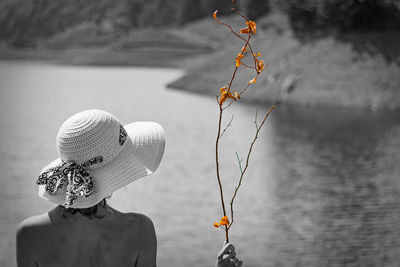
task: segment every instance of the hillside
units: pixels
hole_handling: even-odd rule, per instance
[[[222,12],[231,1],[202,1],[197,11],[188,15],[190,7],[179,0],[166,6],[170,8],[159,9],[167,3],[163,0],[85,0],[55,1],[39,0],[5,0],[0,3],[0,59],[23,59],[44,60],[63,64],[149,66],[186,68],[186,75],[168,86],[178,89],[215,96],[231,74],[235,57],[242,44],[225,28],[216,24],[206,11],[219,2]],[[341,32],[335,31],[330,27],[320,28],[318,33],[311,37],[307,34],[302,36],[300,30],[293,29],[293,19],[288,14],[275,11],[257,18],[257,35],[255,39],[255,49],[263,52],[262,59],[270,64],[258,80],[255,86],[249,89],[243,101],[266,103],[281,103],[314,107],[345,107],[372,110],[398,110],[400,106],[400,32],[397,28],[375,31]],[[236,29],[241,27],[242,21],[236,16],[220,17]],[[238,74],[238,80],[243,84],[252,78],[245,71]],[[38,13],[38,2],[43,6]],[[235,88],[242,88],[240,84],[234,84]],[[199,0],[190,0],[193,5]]]
[[[106,34],[109,38],[117,39],[133,30],[169,26],[179,26],[209,16],[215,9],[219,9],[219,14],[230,14],[231,0],[176,0],[172,1],[164,0],[39,0],[1,0],[0,5],[0,44],[15,47],[32,47],[39,46],[50,38],[67,31],[72,31],[77,28],[91,26],[95,34],[100,35]],[[268,12],[268,1],[260,0],[238,1],[238,6],[253,17],[259,16]]]
[[[272,14],[258,20],[259,33],[255,39],[257,51],[263,51],[262,59],[270,64],[258,80],[255,86],[249,89],[243,100],[251,102],[268,103],[283,103],[291,105],[299,105],[311,107],[343,107],[350,108],[354,107],[369,110],[398,110],[400,106],[400,49],[397,45],[400,41],[400,32],[396,31],[377,33],[354,33],[339,37],[327,36],[305,42],[301,42],[295,37],[286,17],[282,14]],[[219,88],[225,85],[234,67],[234,56],[240,51],[240,43],[233,45],[229,41],[222,44],[215,54],[199,59],[189,66],[186,76],[168,85],[172,88],[182,89],[197,93],[204,93],[214,96],[219,92]],[[224,27],[217,28],[212,21],[202,24],[200,28],[206,33],[210,32],[224,36],[229,33]],[[245,69],[236,78],[242,82],[233,86],[241,89],[251,77]],[[199,24],[195,24],[186,28],[190,31],[195,31]],[[369,50],[361,49],[361,44],[366,44]],[[210,42],[216,41],[214,36],[208,36]],[[375,41],[379,40],[385,46],[379,46]],[[386,51],[379,50],[385,47]]]

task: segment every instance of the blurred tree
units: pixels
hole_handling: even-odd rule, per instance
[[[170,25],[186,23],[210,15],[217,9],[220,15],[231,15],[231,0],[177,0],[173,1],[163,0],[0,0],[0,40],[12,45],[23,46],[32,46],[58,34],[83,24],[95,24],[99,31],[105,25],[114,25],[122,35],[130,27],[149,27],[163,25]],[[265,11],[266,7],[261,0],[242,0],[254,17],[259,16],[260,12]]]
[[[341,1],[335,0],[337,1],[327,1],[324,6],[325,14],[326,12],[326,20],[329,24],[336,25],[343,30],[361,30],[359,29],[374,30],[385,28],[385,21],[389,20],[391,15],[390,6],[389,2],[373,0],[355,0]]]
[[[203,12],[203,8],[201,4],[202,0],[183,0],[181,6],[182,4],[182,8],[180,10],[179,19],[179,23],[182,24],[196,20],[201,18],[205,16],[205,13]]]
[[[136,27],[138,27],[140,23],[139,17],[143,10],[143,2],[140,0],[126,0],[127,12],[128,18],[131,24],[131,26]]]
[[[42,40],[52,36],[55,34],[84,22],[93,22],[107,16],[113,10],[121,6],[121,0],[116,1],[110,0],[71,0],[67,1],[57,0],[26,0],[22,1],[10,0],[4,0],[0,4],[0,37],[2,41],[7,41],[9,44],[17,46],[33,46]]]
[[[267,0],[247,0],[245,1],[239,2],[240,4],[240,9],[242,9],[245,15],[251,19],[254,20],[261,16],[265,14],[270,10],[269,1]]]
[[[141,27],[146,27],[153,26],[158,23],[156,17],[158,16],[158,12],[157,7],[158,9],[159,1],[157,0],[141,0],[142,5],[142,9],[140,13],[138,13],[139,17],[139,21],[138,26]]]
[[[153,18],[153,23],[151,24],[158,26],[168,25],[172,25],[177,23],[178,10],[176,9],[178,8],[176,4],[177,0],[174,4],[171,4],[171,1],[167,0],[157,0],[157,2],[155,8],[155,15]]]
[[[203,1],[203,2],[205,13],[211,16],[214,11],[217,10],[219,15],[227,15],[231,14],[232,2],[229,0],[205,0],[207,1]]]
[[[388,28],[400,28],[400,13],[398,0],[387,0],[383,1],[377,0],[331,0],[327,1],[311,0],[289,0],[287,11],[290,17],[293,27],[300,30],[305,29],[332,27],[342,31],[361,30],[378,30]]]

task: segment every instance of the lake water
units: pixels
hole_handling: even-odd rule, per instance
[[[94,108],[109,111],[125,123],[141,120],[155,120],[164,126],[167,136],[167,144],[163,161],[155,174],[137,181],[113,194],[109,204],[120,210],[145,213],[154,221],[158,238],[158,267],[212,266],[224,239],[224,232],[211,226],[221,216],[214,162],[214,153],[218,109],[215,99],[166,89],[165,85],[182,75],[181,70],[133,68],[77,67],[32,63],[0,62],[0,150],[1,154],[0,205],[0,266],[15,266],[15,232],[18,222],[28,216],[45,212],[55,206],[38,197],[35,181],[40,169],[56,157],[55,137],[62,122],[76,112]],[[332,110],[328,111],[278,107],[271,115],[260,135],[251,158],[249,170],[237,197],[235,207],[235,224],[231,227],[231,241],[237,246],[238,256],[247,266],[400,266],[400,115],[393,113],[367,113],[344,110]],[[239,172],[235,157],[236,150],[243,158],[255,130],[253,122],[256,107],[252,105],[234,105],[232,111],[235,115],[232,125],[221,140],[222,174],[226,199],[232,194]],[[269,107],[258,106],[260,114]],[[225,117],[225,124],[231,117],[229,111]]]

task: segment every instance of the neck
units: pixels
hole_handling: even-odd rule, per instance
[[[100,203],[92,207],[84,209],[80,209],[66,208],[60,205],[56,207],[52,210],[49,213],[50,220],[54,223],[62,221],[80,221],[84,222],[93,220],[106,219],[110,219],[114,214],[114,210],[108,205],[104,202],[100,202]]]

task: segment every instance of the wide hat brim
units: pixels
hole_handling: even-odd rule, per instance
[[[118,155],[112,160],[106,164],[100,167],[89,170],[93,179],[94,186],[93,193],[87,197],[78,197],[70,208],[87,208],[95,205],[115,191],[138,179],[152,174],[158,167],[161,161],[164,152],[165,144],[165,134],[163,129],[158,123],[152,122],[135,122],[124,126],[129,138],[125,142],[124,147]],[[61,205],[65,204],[66,194],[66,186],[58,189],[56,193],[52,194],[48,193],[45,189],[45,185],[39,185],[39,196],[45,199]],[[58,158],[44,168],[42,172],[61,163],[61,159]]]

